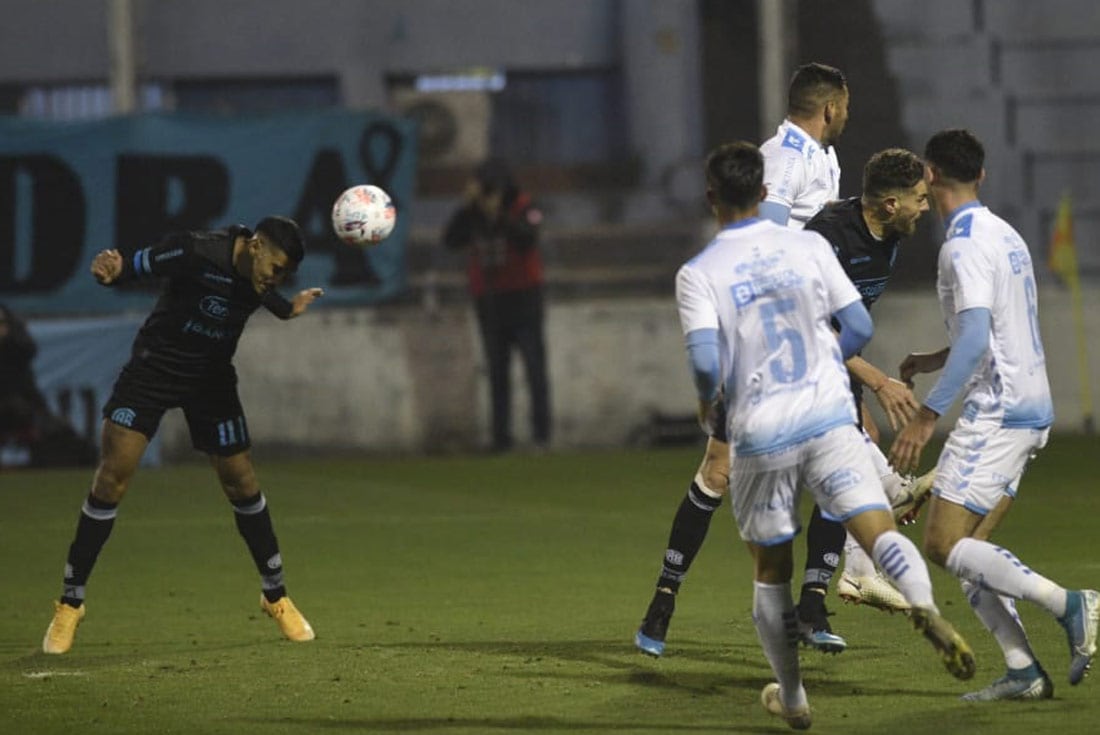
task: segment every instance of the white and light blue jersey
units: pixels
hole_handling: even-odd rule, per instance
[[[1027,244],[1010,225],[976,200],[958,209],[948,217],[946,239],[939,253],[937,291],[951,344],[958,336],[958,314],[966,309],[985,308],[991,312],[992,321],[989,348],[967,383],[963,411],[964,417],[998,420],[1002,426],[1042,428],[1053,423],[1053,409],[1039,325],[1036,281]]]
[[[784,120],[774,136],[759,146],[764,159],[764,182],[768,192],[765,201],[782,205],[790,210],[788,226],[800,230],[827,202],[839,199],[840,166],[833,146],[823,148],[807,133],[789,120]]]
[[[837,426],[856,423],[855,407],[837,339],[829,323],[833,313],[861,299],[858,292],[846,276],[827,241],[817,233],[795,231],[755,217],[724,228],[708,246],[679,270],[676,280],[677,302],[684,336],[701,329],[718,331],[720,368],[727,411],[727,434],[737,456],[759,455],[791,447]]]

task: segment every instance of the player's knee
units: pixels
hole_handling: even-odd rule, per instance
[[[922,550],[927,559],[938,566],[945,567],[947,558],[954,544],[954,540],[949,540],[938,534],[926,532],[922,542]]]
[[[225,495],[232,500],[237,500],[251,497],[259,492],[258,481],[253,467],[247,456],[242,454],[227,458],[214,458],[214,464]]]
[[[719,496],[725,495],[728,491],[730,464],[727,445],[722,445],[713,441],[708,444],[707,450],[696,477],[697,482],[701,479],[710,493]]]
[[[108,463],[101,463],[97,469],[93,482],[92,495],[102,501],[110,503],[119,503],[125,493],[132,474]]]
[[[728,491],[728,469],[716,468],[708,466],[704,466],[697,475],[697,482],[701,478],[710,493],[717,496],[724,496]]]

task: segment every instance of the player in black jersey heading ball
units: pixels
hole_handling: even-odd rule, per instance
[[[63,591],[42,644],[44,652],[62,654],[71,648],[77,627],[85,613],[85,586],[98,555],[110,534],[119,505],[143,454],[167,409],[183,408],[193,446],[208,455],[234,511],[237,526],[248,547],[262,580],[261,608],[276,621],[285,637],[295,641],[313,640],[314,630],[286,595],[281,557],[264,495],[260,490],[249,452],[251,441],[239,398],[232,358],[247,319],[261,305],[283,320],[301,315],[322,292],[318,287],[301,290],[289,302],[274,290],[297,268],[305,253],[299,226],[285,217],[266,217],[251,231],[242,225],[214,231],[177,233],[128,257],[113,249],[101,251],[93,260],[90,272],[106,287],[143,278],[167,278],[161,297],[135,338],[130,361],[124,366],[103,412],[100,461],[89,496],[85,499],[65,566]]]

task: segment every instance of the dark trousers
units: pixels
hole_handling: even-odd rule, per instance
[[[524,364],[530,398],[532,437],[536,443],[545,444],[550,440],[550,422],[549,389],[546,366],[546,353],[543,327],[544,313],[542,292],[540,288],[487,294],[477,298],[475,304],[490,380],[493,449],[504,450],[512,447],[510,363],[513,348],[517,348]]]

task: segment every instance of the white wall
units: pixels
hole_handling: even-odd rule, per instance
[[[261,449],[286,446],[302,450],[411,451],[472,448],[488,442],[487,394],[476,327],[470,309],[455,306],[430,316],[418,307],[377,310],[319,310],[287,323],[258,313],[246,331],[237,358],[242,397],[255,442]],[[556,447],[623,445],[652,412],[691,415],[694,400],[672,297],[667,298],[550,304],[547,324]],[[876,334],[865,357],[892,373],[908,351],[938,349],[946,343],[934,293],[923,293],[888,293],[875,307]],[[1065,291],[1051,289],[1041,292],[1041,319],[1059,430],[1078,430],[1081,425],[1080,384],[1070,298]],[[177,412],[164,426],[166,456],[188,454],[187,436]],[[1100,288],[1085,294],[1087,343],[1100,346]],[[526,393],[517,359],[513,377],[516,384],[515,419],[519,441],[527,438]],[[1100,389],[1100,347],[1091,354],[1091,386]],[[917,395],[922,398],[932,384],[928,377],[918,381]]]

